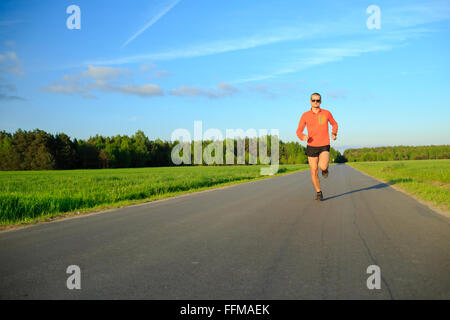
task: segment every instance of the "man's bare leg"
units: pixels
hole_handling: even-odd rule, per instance
[[[318,173],[318,165],[319,157],[308,157],[308,161],[310,166],[311,175],[311,179],[314,186],[317,192],[321,191],[320,187],[320,183]]]
[[[319,168],[323,171],[325,171],[328,169],[329,163],[329,151],[324,151],[320,153],[318,159],[319,157],[318,164]]]

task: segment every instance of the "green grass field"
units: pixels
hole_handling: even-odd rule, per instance
[[[435,206],[443,210],[450,211],[450,159],[443,160],[418,160],[396,161],[357,162],[348,162],[347,164],[368,174],[386,182],[397,186],[401,189],[425,201],[431,202]]]
[[[247,166],[208,166],[113,169],[84,170],[46,171],[6,171],[0,172],[0,225],[8,225],[20,223],[30,223],[38,219],[55,217],[64,213],[77,211],[84,212],[95,209],[123,206],[167,197],[183,193],[192,192],[225,185],[266,178],[260,175],[260,168],[268,166],[245,165]],[[308,165],[304,164],[297,165],[281,165],[277,175],[309,169]]]

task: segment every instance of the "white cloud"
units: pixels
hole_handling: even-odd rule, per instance
[[[327,96],[330,98],[342,99],[346,99],[347,96],[346,91],[341,89],[342,90],[337,90],[329,91],[327,92]]]
[[[153,69],[155,69],[157,67],[156,64],[152,63],[145,63],[140,66],[140,70],[143,71],[147,71]]]
[[[140,70],[146,72],[150,73],[150,77],[159,79],[167,77],[174,75],[173,74],[165,70],[159,70],[157,69],[157,65],[153,63],[145,63],[140,66]]]
[[[91,99],[96,97],[90,93],[88,91],[86,87],[76,82],[61,83],[53,82],[52,84],[39,88],[43,91],[54,93],[70,95],[80,95],[85,98]]]
[[[218,84],[218,88],[220,92],[221,91],[225,93],[232,94],[238,91],[236,87],[231,85],[224,82],[222,82]]]
[[[114,68],[110,67],[98,66],[89,65],[87,70],[82,72],[82,76],[89,78],[102,80],[109,79],[114,79],[120,77],[125,74],[130,74],[131,72],[130,70],[123,68]]]
[[[153,73],[154,77],[159,79],[167,77],[174,75],[173,74],[165,70],[157,70],[153,71]]]
[[[69,94],[76,94],[80,93],[81,94],[85,92],[85,89],[79,86],[72,84],[61,84],[55,83],[48,86],[41,88],[45,91],[56,93]]]
[[[198,88],[194,87],[190,87],[182,85],[180,88],[170,90],[170,93],[174,95],[181,96],[185,96],[189,97],[201,95],[207,95],[203,93],[203,91]]]
[[[239,90],[235,86],[222,82],[218,84],[217,89],[212,89],[208,90],[202,89],[195,87],[184,86],[184,85],[179,88],[170,90],[170,94],[178,96],[188,97],[203,96],[210,98],[216,98],[227,97],[231,96]]]
[[[121,84],[114,84],[111,80],[116,80],[126,74],[131,73],[128,69],[104,67],[100,66],[88,66],[88,70],[84,70],[80,74],[72,75],[64,75],[62,80],[58,82],[54,82],[47,86],[41,87],[41,90],[54,93],[73,95],[80,95],[86,98],[96,98],[91,92],[96,91],[119,93],[139,96],[142,97],[150,97],[163,95],[163,90],[155,84],[143,84],[139,85]]]
[[[163,95],[163,90],[158,86],[154,84],[145,84],[141,85],[125,85],[118,87],[114,87],[114,91],[121,92],[127,94],[136,95],[144,97],[159,96]]]
[[[13,74],[17,76],[21,75],[23,74],[22,67],[22,63],[15,52],[13,51],[7,51],[1,54],[0,55],[0,72],[9,73]]]

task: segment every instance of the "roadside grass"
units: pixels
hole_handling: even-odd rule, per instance
[[[5,226],[17,224],[30,224],[45,221],[50,221],[58,217],[90,212],[136,204],[188,193],[234,184],[273,177],[285,174],[309,169],[308,164],[296,164],[294,165],[280,165],[278,173],[272,176],[260,176],[260,168],[268,165],[216,166],[153,167],[149,168],[104,169],[76,170],[44,171],[0,171],[0,226]]]
[[[355,162],[347,162],[347,164],[372,176],[384,181],[389,184],[394,185],[424,201],[429,202],[434,206],[444,211],[450,212],[450,159],[441,159],[437,160],[416,160],[394,161]]]

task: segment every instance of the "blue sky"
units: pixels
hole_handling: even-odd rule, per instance
[[[217,128],[225,135],[225,129],[279,129],[282,141],[299,141],[295,133],[302,113],[310,109],[309,97],[312,92],[322,93],[322,108],[330,110],[339,125],[338,140],[332,142],[332,146],[340,150],[354,146],[450,144],[450,89],[449,70],[450,1],[237,1],[201,0],[107,1],[101,0],[41,1],[1,0],[0,5],[0,129],[13,132],[19,128],[30,130],[37,128],[53,133],[64,132],[73,138],[88,138],[98,133],[104,135],[131,134],[141,129],[152,139],[169,140],[174,129],[185,128],[194,134],[194,120],[202,120],[204,129]],[[68,29],[66,8],[74,3],[81,9],[81,29]],[[366,10],[370,5],[378,5],[381,15],[381,29],[368,29],[366,22],[370,15]]]

